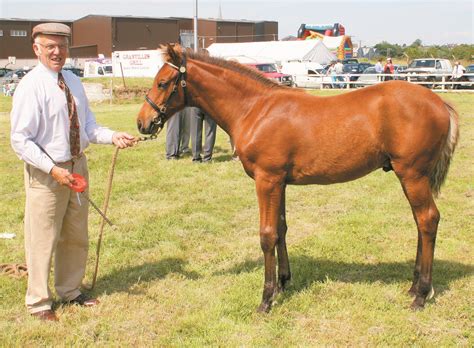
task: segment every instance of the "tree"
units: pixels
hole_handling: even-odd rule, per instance
[[[409,46],[412,47],[421,47],[422,45],[422,43],[421,39],[417,39]]]

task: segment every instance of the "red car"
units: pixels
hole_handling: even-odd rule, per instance
[[[249,63],[244,65],[246,65],[258,70],[267,78],[275,81],[280,84],[290,86],[290,88],[293,84],[292,76],[286,74],[280,73],[277,69],[276,65],[273,63]]]

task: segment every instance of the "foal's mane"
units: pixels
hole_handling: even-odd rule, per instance
[[[182,55],[185,54],[187,58],[196,60],[217,66],[236,72],[253,80],[268,88],[288,88],[268,79],[258,71],[234,61],[229,61],[216,57],[212,57],[207,54],[190,50],[183,51],[180,46],[167,45],[167,47],[163,50],[164,60],[178,66],[182,65]]]

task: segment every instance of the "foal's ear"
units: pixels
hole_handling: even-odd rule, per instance
[[[182,47],[178,44],[167,44],[167,53],[170,62],[177,66],[180,66],[182,61],[182,56],[181,58],[182,52]]]

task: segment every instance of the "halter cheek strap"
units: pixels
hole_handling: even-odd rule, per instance
[[[157,113],[152,122],[152,126],[151,133],[155,134],[163,128],[166,121],[166,117],[167,105],[173,95],[177,90],[179,81],[183,89],[184,99],[184,105],[186,106],[188,103],[187,99],[186,80],[187,75],[186,66],[186,57],[183,53],[182,60],[182,65],[179,67],[169,62],[164,62],[167,64],[177,70],[178,74],[174,82],[173,88],[170,94],[167,98],[165,102],[160,106],[156,105],[146,94],[145,100]]]

